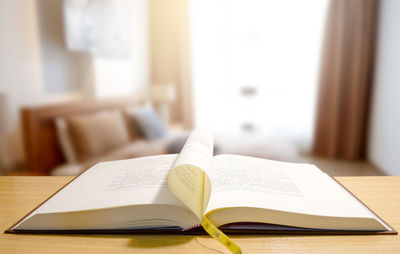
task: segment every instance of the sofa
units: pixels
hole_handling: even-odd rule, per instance
[[[21,108],[21,115],[25,154],[25,164],[26,170],[35,175],[78,175],[96,163],[103,161],[115,160],[170,153],[178,153],[183,145],[188,135],[187,131],[169,129],[164,126],[158,116],[149,103],[143,96],[102,100],[89,100]]]

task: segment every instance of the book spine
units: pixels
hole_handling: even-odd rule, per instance
[[[194,225],[190,227],[182,229],[184,230],[182,231],[186,231],[196,228],[203,226],[200,224],[196,224],[198,225]]]

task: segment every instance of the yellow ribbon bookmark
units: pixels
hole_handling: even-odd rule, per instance
[[[215,239],[221,243],[233,253],[236,254],[242,254],[242,251],[240,247],[235,243],[226,235],[210,222],[206,216],[204,216],[202,220],[202,225],[206,232]]]

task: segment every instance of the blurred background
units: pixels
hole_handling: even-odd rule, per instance
[[[200,127],[212,130],[215,135],[215,153],[231,153],[284,161],[313,163],[333,175],[400,175],[400,103],[398,99],[400,92],[400,1],[394,0],[86,0],[2,0],[0,6],[0,175],[75,175],[99,161],[127,158],[166,153],[178,153],[191,129]]]

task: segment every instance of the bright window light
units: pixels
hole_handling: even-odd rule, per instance
[[[314,118],[316,91],[319,69],[321,48],[327,4],[327,0],[308,0],[304,1],[290,0],[192,0],[190,9],[191,25],[192,68],[194,89],[195,123],[196,127],[206,127],[217,133],[231,133],[237,135],[246,135],[250,134],[289,138],[306,145],[311,142]]]

